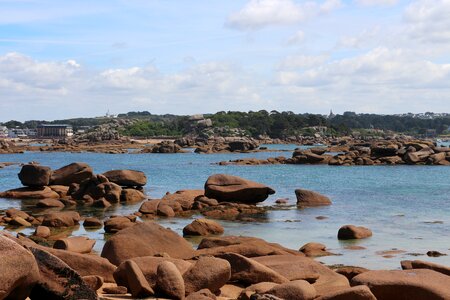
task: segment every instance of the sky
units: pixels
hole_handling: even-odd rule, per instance
[[[246,111],[267,110],[319,113],[354,111],[362,113],[450,112],[450,0],[330,0],[308,1],[286,0],[88,0],[0,0],[0,121],[17,120],[50,120],[77,117],[86,117],[145,110],[155,114],[190,114],[234,110]]]

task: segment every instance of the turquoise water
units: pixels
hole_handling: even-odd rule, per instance
[[[291,204],[295,204],[294,189],[299,188],[311,189],[329,196],[333,202],[333,206],[300,210],[293,206],[280,210],[269,211],[266,220],[249,223],[219,221],[224,225],[226,234],[255,236],[295,249],[310,241],[324,243],[333,253],[342,254],[318,259],[327,264],[341,264],[361,266],[374,269],[389,268],[398,268],[401,259],[421,259],[450,265],[450,256],[431,258],[424,256],[413,256],[409,253],[425,254],[430,249],[450,254],[450,167],[426,166],[364,166],[344,167],[297,165],[219,166],[213,163],[225,160],[254,157],[259,159],[281,155],[289,157],[292,152],[267,152],[244,154],[219,154],[201,155],[192,153],[182,154],[108,154],[86,153],[49,153],[34,152],[22,154],[0,156],[0,161],[21,162],[37,161],[54,169],[75,161],[87,162],[98,173],[113,169],[135,169],[144,171],[148,178],[146,193],[156,199],[168,191],[172,192],[182,189],[201,189],[209,174],[224,173],[240,176],[266,184],[275,189],[276,193],[262,204],[271,205],[279,198],[289,198]],[[353,242],[339,242],[336,237],[339,227],[346,224],[362,225],[372,229],[374,237]],[[20,166],[11,166],[0,170],[0,191],[21,186],[17,176]],[[105,211],[99,209],[82,211],[83,216],[97,216],[132,213],[138,210],[140,204],[115,206]],[[82,226],[74,230],[75,235],[86,235],[98,240],[94,250],[100,251],[103,244],[104,230],[86,232]],[[176,219],[159,219],[160,223],[181,233],[183,227],[193,219]],[[14,207],[29,210],[31,203],[27,201],[0,199],[0,210]],[[391,258],[384,258],[379,252],[398,248],[406,252]],[[365,250],[346,250],[349,245],[363,246]],[[279,145],[279,149],[294,149],[295,145]],[[326,220],[317,220],[316,216],[327,216]],[[443,223],[431,223],[439,220]]]

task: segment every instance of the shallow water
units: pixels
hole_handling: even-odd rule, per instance
[[[209,174],[224,173],[240,176],[266,184],[278,192],[263,203],[271,206],[279,198],[289,198],[290,204],[295,204],[294,189],[299,188],[311,189],[329,196],[333,202],[333,206],[300,210],[292,206],[282,210],[269,211],[266,220],[249,223],[219,221],[225,228],[225,234],[255,236],[295,249],[310,241],[324,243],[333,252],[343,255],[320,258],[323,263],[362,266],[375,269],[388,268],[399,268],[401,259],[421,259],[450,265],[450,256],[431,258],[424,256],[414,256],[409,253],[425,254],[429,250],[436,250],[448,254],[450,246],[450,167],[428,166],[361,166],[347,167],[296,165],[220,166],[213,163],[226,160],[253,157],[259,159],[281,155],[289,157],[292,152],[265,152],[245,154],[217,154],[201,155],[192,153],[180,154],[108,154],[86,153],[50,153],[32,152],[23,154],[0,156],[0,161],[21,162],[37,161],[42,164],[57,168],[75,161],[87,162],[98,173],[113,169],[135,169],[144,171],[148,177],[147,194],[157,199],[167,191],[173,192],[182,189],[201,189]],[[372,229],[374,235],[370,238],[351,242],[338,242],[336,235],[339,227],[346,224],[364,225]],[[96,216],[133,213],[138,210],[140,204],[114,206],[105,211],[101,209],[85,209],[80,213],[84,216]],[[21,186],[17,177],[18,165],[0,169],[0,191]],[[104,229],[86,232],[81,225],[73,233],[77,235],[86,235],[97,240],[95,250],[100,252],[104,241]],[[194,217],[186,219],[159,219],[160,223],[181,233],[183,227],[192,221]],[[0,199],[0,209],[15,207],[29,210],[32,204],[28,201]],[[379,251],[397,249],[407,251],[386,259]],[[366,250],[348,250],[344,248],[350,245],[364,246]],[[296,145],[278,145],[279,149],[295,149]],[[327,216],[326,220],[317,220],[316,216]],[[444,223],[428,223],[440,220]],[[29,229],[23,233],[32,233]],[[272,144],[271,149],[277,148]]]

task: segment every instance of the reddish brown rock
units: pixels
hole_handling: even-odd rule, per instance
[[[72,236],[74,237],[70,237],[56,240],[52,248],[65,250],[80,253],[89,253],[91,252],[96,241],[90,239],[86,237],[78,236]]]
[[[103,226],[103,222],[98,219],[94,217],[89,217],[84,220],[83,225],[85,227],[101,227]]]
[[[349,287],[348,279],[344,276],[337,273],[325,266],[317,262],[310,258],[291,255],[269,255],[271,256],[256,257],[252,259],[272,269],[280,274],[290,280],[297,280],[302,279],[312,283],[319,296],[331,291]]]
[[[183,235],[188,236],[199,236],[214,235],[221,234],[224,232],[224,228],[218,223],[212,220],[201,218],[202,219],[197,219],[192,222],[192,223],[188,225],[183,228]]]
[[[190,269],[192,265],[190,262],[179,259],[164,257],[145,256],[143,257],[137,257],[132,259],[139,267],[152,288],[153,290],[157,289],[156,285],[157,279],[157,269],[159,264],[165,261],[173,263],[177,268],[182,275],[189,269]],[[121,263],[117,268],[113,275],[117,284],[123,285],[127,285],[126,276],[126,271],[124,267],[124,263]]]
[[[87,179],[90,179],[94,174],[92,168],[88,164],[84,163],[76,162],[63,167],[57,170],[53,171],[50,181],[51,185],[59,185],[68,186],[74,183],[80,184],[82,182]]]
[[[370,229],[360,226],[349,225],[345,225],[340,228],[338,232],[338,239],[343,240],[356,239],[360,239],[367,238],[373,235]]]
[[[40,249],[31,247],[31,249],[39,268],[40,277],[38,283],[33,288],[29,299],[77,299],[96,300],[98,295],[85,283],[80,275],[61,260],[48,252]]]
[[[369,271],[368,269],[360,267],[346,266],[345,267],[341,267],[335,270],[335,272],[345,276],[349,281],[354,277],[365,272]]]
[[[55,199],[59,199],[60,197],[59,195],[48,187],[44,187],[27,187],[14,189],[3,192],[0,193],[0,198],[26,199],[47,199],[51,198]]]
[[[71,227],[77,225],[80,220],[80,216],[78,212],[72,211],[67,211],[65,212],[57,212],[44,215],[44,219],[43,220],[42,225],[50,227]]]
[[[401,263],[402,269],[406,270],[417,269],[429,269],[450,276],[450,267],[430,262],[429,262],[418,260],[409,261],[411,260],[404,260],[406,261],[401,261]]]
[[[82,278],[85,283],[93,290],[96,291],[102,287],[104,283],[103,278],[99,276],[94,275],[90,275],[88,276],[83,276]]]
[[[156,215],[158,210],[158,207],[161,201],[160,199],[151,199],[153,200],[144,201],[138,211],[144,214],[151,214]]]
[[[0,235],[0,299],[25,299],[29,295],[34,284],[38,283],[39,275],[39,271],[33,255],[13,240],[3,235]]]
[[[51,234],[50,228],[46,226],[38,226],[35,231],[34,233],[34,237],[35,236],[43,238],[48,238]]]
[[[141,172],[142,171],[128,170],[112,170],[102,174],[110,181],[121,186],[143,186],[147,184],[147,179],[145,173]]]
[[[185,289],[183,277],[177,267],[172,262],[168,261],[163,261],[158,265],[157,272],[157,290],[158,294],[164,297],[167,297],[171,299],[180,300],[184,299],[185,293]]]
[[[21,182],[24,186],[35,187],[41,187],[49,185],[51,173],[51,169],[48,167],[33,164],[29,164],[23,166],[18,176]]]
[[[187,298],[186,296],[185,300],[215,300],[218,298],[208,289],[203,289],[197,292],[193,293],[191,293]]]
[[[267,294],[273,295],[280,298],[284,299],[295,300],[311,300],[316,298],[317,294],[316,290],[311,284],[306,281],[302,280],[297,280],[289,282],[278,285],[267,291]]]
[[[205,197],[216,199],[220,202],[230,202],[253,203],[263,202],[269,195],[276,193],[273,189],[265,185],[245,179],[235,176],[220,174],[216,174],[209,177],[205,184]]]
[[[129,261],[124,262],[124,267],[126,271],[127,279],[127,288],[131,293],[133,297],[143,298],[155,295],[153,290],[148,283],[143,274],[136,263],[131,260],[127,260]]]
[[[188,210],[192,209],[193,204],[195,201],[195,199],[203,195],[204,195],[204,190],[180,190],[173,193],[168,193],[161,199],[170,205],[171,206],[173,206],[173,203],[177,203],[181,206],[182,210]]]
[[[120,200],[122,192],[122,188],[118,185],[112,182],[104,182],[106,183],[101,183],[91,189],[90,188],[89,195],[91,196],[95,199],[98,199],[105,198],[108,202],[112,203],[116,203],[120,202]]]
[[[144,201],[142,200],[146,199],[146,197],[143,193],[139,191],[134,189],[126,188],[127,189],[122,189],[121,198],[120,196],[120,201],[125,202],[132,203]]]
[[[311,242],[304,245],[298,250],[303,253],[308,257],[316,257],[334,255],[336,255],[326,250],[326,246],[324,244]]]
[[[301,207],[327,206],[332,204],[331,200],[327,197],[316,192],[308,190],[300,189],[296,189],[295,192],[297,199],[297,205]]]
[[[185,284],[186,295],[199,291],[206,288],[213,292],[218,292],[222,286],[226,284],[231,279],[231,267],[228,261],[222,259],[210,257],[200,257],[198,260],[183,276]]]
[[[439,300],[450,299],[450,277],[435,271],[424,269],[416,269],[414,270],[371,271],[365,272],[353,278],[351,282],[353,286],[358,285],[367,285],[378,300],[397,300],[400,294],[403,299],[414,300]]]
[[[318,298],[315,299],[317,300],[377,300],[377,299],[370,290],[367,286],[361,285],[362,286],[357,286],[329,293]]]
[[[229,253],[237,253],[249,258],[269,255],[282,255],[286,254],[304,256],[304,254],[294,250],[289,249],[275,243],[269,243],[261,239],[252,237],[232,236],[224,236],[222,237],[208,237],[203,239],[199,245],[195,255],[212,255],[214,256]]]
[[[189,243],[176,233],[157,224],[152,222],[146,222],[137,224],[129,228],[121,230],[107,241],[102,251],[102,256],[110,260],[113,264],[118,265],[122,262],[133,257],[150,256],[160,253],[167,253],[174,258],[190,258],[194,252],[190,243]]]
[[[37,207],[44,208],[62,208],[66,205],[60,201],[56,199],[41,199],[36,205]]]
[[[266,266],[261,264],[254,260],[235,253],[228,253],[217,256],[226,260],[230,263],[231,267],[231,281],[236,282],[242,283],[246,285],[257,284],[255,283],[265,282],[284,283],[289,281],[288,279]]]
[[[104,229],[106,233],[115,233],[126,228],[132,227],[136,224],[129,219],[129,218],[121,216],[117,216],[109,219],[104,223]]]
[[[8,223],[11,225],[16,226],[31,227],[32,225],[32,224],[21,217],[20,216],[16,216]]]

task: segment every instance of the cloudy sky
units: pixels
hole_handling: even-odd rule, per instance
[[[226,110],[287,110],[298,112],[328,113],[330,109],[338,113],[348,111],[383,113],[422,112],[450,112],[450,0],[330,0],[308,1],[286,0],[158,0],[77,0],[0,0],[0,121],[34,119],[55,119],[71,117],[104,115],[108,109],[112,113],[142,110],[158,113],[188,114]]]

